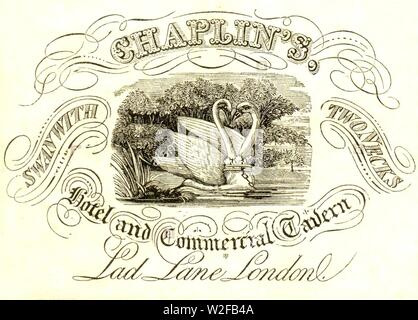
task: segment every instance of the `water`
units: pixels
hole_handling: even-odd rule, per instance
[[[124,201],[126,204],[153,203],[160,205],[171,206],[176,206],[180,205],[190,207],[213,207],[236,206],[245,206],[276,205],[291,206],[304,204],[305,199],[305,195],[309,187],[310,169],[304,168],[298,168],[294,172],[290,172],[290,169],[278,168],[265,168],[263,172],[255,177],[255,190],[253,191],[210,191],[199,191],[199,195],[191,201],[184,202],[182,199],[175,198],[162,200],[158,199],[144,199]],[[158,181],[166,187],[171,188],[177,187],[182,183],[183,179],[172,175],[168,173],[163,173],[158,176]]]

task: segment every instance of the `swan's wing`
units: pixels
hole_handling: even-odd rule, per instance
[[[223,154],[225,154],[222,140],[218,130],[215,124],[211,122],[206,121],[199,119],[187,117],[178,117],[178,123],[181,129],[183,128],[192,133],[196,136],[208,142],[219,150],[222,150]],[[228,136],[229,136],[236,154],[238,154],[245,137],[236,131],[232,129],[225,127],[226,132]],[[181,132],[184,133],[188,132]]]
[[[155,155],[154,160],[159,167],[166,171],[175,175],[180,176],[186,178],[192,178],[193,176],[191,172],[183,163],[180,158],[176,157],[162,157],[156,156]]]
[[[212,185],[221,185],[225,183],[225,177],[223,171],[223,160],[221,152],[211,144],[204,140],[196,137],[173,132],[173,143],[175,144],[179,157],[185,166],[188,168],[195,178],[204,183]]]
[[[218,130],[215,124],[210,122],[199,119],[187,117],[178,117],[179,132],[185,134],[189,132],[198,137],[208,142],[218,149],[221,145],[221,138],[219,134]]]

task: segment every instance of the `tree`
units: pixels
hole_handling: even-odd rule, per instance
[[[157,103],[150,98],[144,92],[139,89],[135,89],[128,94],[121,104],[118,110],[119,117],[116,124],[113,132],[112,143],[115,147],[120,147],[128,150],[130,146],[145,164],[152,165],[153,156],[158,144],[155,140],[156,133],[161,129],[166,128],[164,122],[165,114],[160,109]]]
[[[279,149],[272,147],[274,148],[266,148],[263,153],[263,165],[266,167],[272,167],[279,163],[286,165],[290,165],[291,172],[294,172],[294,166],[301,166],[305,165],[305,160],[302,154],[301,154],[295,149]]]
[[[278,149],[276,148],[264,148],[263,153],[263,166],[267,168],[272,167],[276,165],[280,158],[280,153]]]
[[[266,141],[271,142],[277,145],[286,144],[290,144],[298,146],[309,145],[308,141],[304,134],[298,133],[295,129],[277,124],[273,124],[264,130],[264,134]]]
[[[292,172],[294,172],[294,166],[301,166],[305,165],[305,161],[303,156],[295,149],[284,149],[286,150],[281,150],[279,153],[278,161],[281,162],[286,165],[290,164],[291,173]]]
[[[142,122],[144,115],[149,114],[153,112],[154,108],[153,104],[150,98],[142,91],[138,89],[134,89],[136,90],[131,91],[123,101],[120,106],[118,110],[118,115],[128,123],[138,123]]]
[[[298,133],[295,129],[277,124],[273,124],[266,129],[264,133],[266,140],[271,142],[275,145],[263,151],[268,153],[263,159],[267,165],[271,166],[279,162],[280,162],[286,165],[290,164],[291,172],[294,172],[294,166],[301,166],[305,164],[305,160],[302,154],[301,148],[307,145],[310,146],[308,141],[304,134]],[[277,150],[278,146],[285,147],[285,149]]]
[[[113,132],[112,143],[114,147],[123,148],[128,151],[130,146],[142,161],[148,165],[152,165],[154,155],[155,151],[158,147],[160,142],[156,142],[155,136],[162,127],[154,124],[136,124],[132,123],[127,125],[118,122],[115,127]]]
[[[116,124],[112,140],[114,146],[128,149],[128,143],[144,162],[151,164],[154,152],[158,146],[155,137],[159,129],[166,128],[177,131],[177,117],[182,116],[191,117],[213,122],[212,107],[215,102],[220,99],[228,99],[234,107],[241,102],[250,102],[256,107],[260,116],[260,126],[266,131],[265,138],[265,143],[273,142],[277,144],[287,143],[298,146],[307,143],[306,138],[292,129],[277,125],[272,121],[279,120],[282,116],[291,114],[300,108],[279,94],[276,86],[269,80],[258,80],[250,78],[245,79],[240,88],[231,83],[217,83],[201,78],[191,81],[178,82],[164,91],[162,95],[155,99],[150,98],[147,94],[138,88],[131,91],[122,102],[118,110],[119,117]],[[249,128],[253,122],[249,113],[245,113],[232,123],[229,123],[229,117],[221,114],[226,126],[241,130]]]
[[[258,109],[260,117],[260,124],[261,128],[268,128],[274,120],[278,120],[285,115],[290,115],[301,108],[290,101],[278,93],[278,90],[274,83],[268,79],[258,80],[251,78],[246,78],[238,93],[234,97],[236,103],[245,102],[250,102]],[[235,126],[240,129],[251,127],[251,118],[247,113],[242,119],[237,120]]]
[[[158,109],[165,115],[170,115],[167,118],[167,126],[176,131],[177,119],[178,116],[184,116],[202,119],[208,121],[213,121],[212,110],[213,104],[219,99],[223,99],[234,100],[239,90],[232,84],[228,83],[224,85],[200,78],[199,77],[196,81],[190,81],[178,82],[164,92],[164,94],[156,100],[158,104]]]

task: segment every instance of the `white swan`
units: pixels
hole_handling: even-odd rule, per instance
[[[227,115],[231,113],[231,106],[228,100],[222,99],[215,102],[212,109],[213,117],[216,124],[195,118],[183,117],[178,117],[179,132],[167,131],[169,140],[175,147],[177,151],[177,157],[154,157],[155,162],[163,169],[169,172],[186,178],[182,185],[205,190],[229,189],[240,188],[248,189],[251,182],[246,174],[243,174],[243,167],[237,166],[237,158],[241,165],[242,160],[251,153],[251,148],[255,138],[250,136],[254,134],[259,122],[254,107],[247,103],[243,103],[237,106],[236,114],[253,111],[253,124],[248,136],[244,137],[234,130],[225,127],[219,118],[219,111],[223,110]]]
[[[251,104],[247,102],[242,102],[237,106],[233,115],[233,119],[237,118],[246,113],[250,113],[252,120],[252,124],[250,129],[245,139],[241,145],[237,155],[234,160],[234,163],[240,164],[244,162],[247,157],[252,154],[252,149],[255,143],[257,131],[259,127],[260,123],[260,118],[257,109]]]
[[[208,185],[225,185],[226,179],[223,170],[225,158],[234,156],[232,149],[230,140],[225,132],[226,129],[219,119],[219,111],[223,109],[226,115],[231,114],[231,106],[228,100],[218,100],[212,109],[213,114],[216,124],[202,120],[188,117],[178,117],[178,132],[174,132],[170,130],[165,130],[168,140],[168,146],[173,146],[177,152],[176,156],[166,157],[154,157],[155,162],[163,169],[169,172],[183,177],[187,179],[196,179]],[[244,137],[228,128],[230,134],[240,143],[244,142]],[[190,181],[185,181],[186,185]],[[198,187],[204,188],[202,185]]]

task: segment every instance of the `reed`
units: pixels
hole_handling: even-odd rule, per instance
[[[129,143],[128,145],[128,149],[120,148],[118,152],[115,152],[112,156],[112,166],[116,171],[114,176],[115,190],[116,195],[121,198],[130,199],[142,198],[146,196],[146,191],[155,180],[148,165],[144,163],[139,155],[135,153]]]

